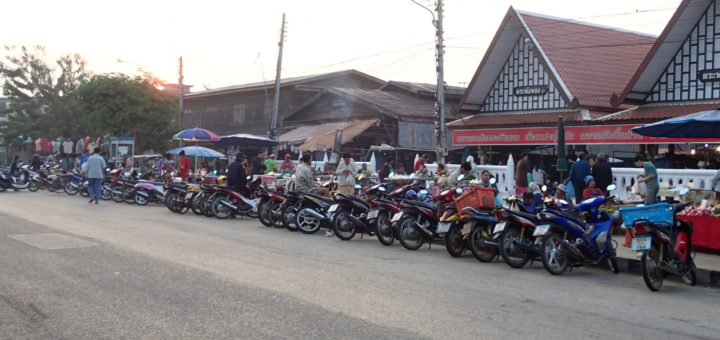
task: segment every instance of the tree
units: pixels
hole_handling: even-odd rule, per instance
[[[78,105],[75,91],[81,83],[87,80],[89,76],[85,69],[85,62],[79,54],[65,54],[55,61],[56,68],[48,65],[45,49],[41,46],[26,47],[4,46],[8,54],[4,61],[0,61],[0,77],[4,78],[3,93],[12,101],[8,112],[12,114],[11,119],[0,127],[5,143],[11,145],[21,143],[21,137],[73,137],[83,134]]]
[[[93,133],[98,134],[116,136],[131,136],[136,138],[136,150],[145,151],[151,149],[157,151],[166,148],[171,136],[181,128],[178,121],[178,106],[175,96],[165,91],[161,90],[158,82],[148,74],[143,77],[131,77],[121,74],[104,74],[93,76],[90,80],[79,87],[77,93],[87,126]]]

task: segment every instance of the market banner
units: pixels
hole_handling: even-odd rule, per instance
[[[720,139],[702,139],[666,138],[642,136],[630,130],[640,125],[630,125],[605,125],[583,126],[565,126],[565,144],[660,144],[699,143],[720,143]],[[557,127],[521,128],[491,129],[452,130],[453,145],[459,146],[466,145],[556,145]]]

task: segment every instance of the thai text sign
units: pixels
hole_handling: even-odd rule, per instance
[[[698,79],[703,82],[715,82],[720,81],[720,69],[712,69],[708,70],[703,70],[698,72]]]
[[[720,139],[692,139],[647,137],[635,133],[630,129],[639,125],[597,125],[593,126],[565,126],[565,144],[661,144],[686,143],[690,142],[699,143],[719,143]],[[535,128],[488,129],[456,130],[452,131],[453,145],[556,145],[557,127],[539,127]]]

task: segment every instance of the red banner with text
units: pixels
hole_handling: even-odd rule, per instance
[[[691,143],[720,143],[720,139],[697,139],[675,138],[665,138],[642,136],[634,132],[630,129],[639,125],[598,125],[594,126],[565,126],[565,144],[668,144]],[[534,128],[487,129],[452,130],[453,145],[556,145],[557,133],[557,127],[539,127]]]

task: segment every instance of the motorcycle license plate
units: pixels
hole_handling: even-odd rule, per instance
[[[338,207],[338,204],[334,204],[330,206],[328,210],[328,213],[332,213],[336,211]]]
[[[187,193],[186,194],[185,199],[190,199],[192,197],[193,193],[194,192],[189,192]]]
[[[448,232],[453,223],[450,222],[439,222],[438,225],[436,232],[439,234]]]
[[[651,245],[652,237],[646,236],[648,237],[637,237],[632,239],[631,247],[632,251],[639,251],[646,250],[650,249]]]
[[[367,216],[367,219],[373,219],[378,217],[379,213],[379,211],[377,210],[373,210],[369,212]]]
[[[542,225],[537,225],[533,233],[533,236],[543,236],[547,233],[550,228],[550,226],[549,224],[546,224]]]
[[[506,221],[501,221],[496,224],[493,231],[493,234],[495,234],[499,233],[503,231],[506,223]]]
[[[391,218],[391,222],[397,222],[402,218],[403,214],[402,212],[399,212],[394,214],[392,220]]]

